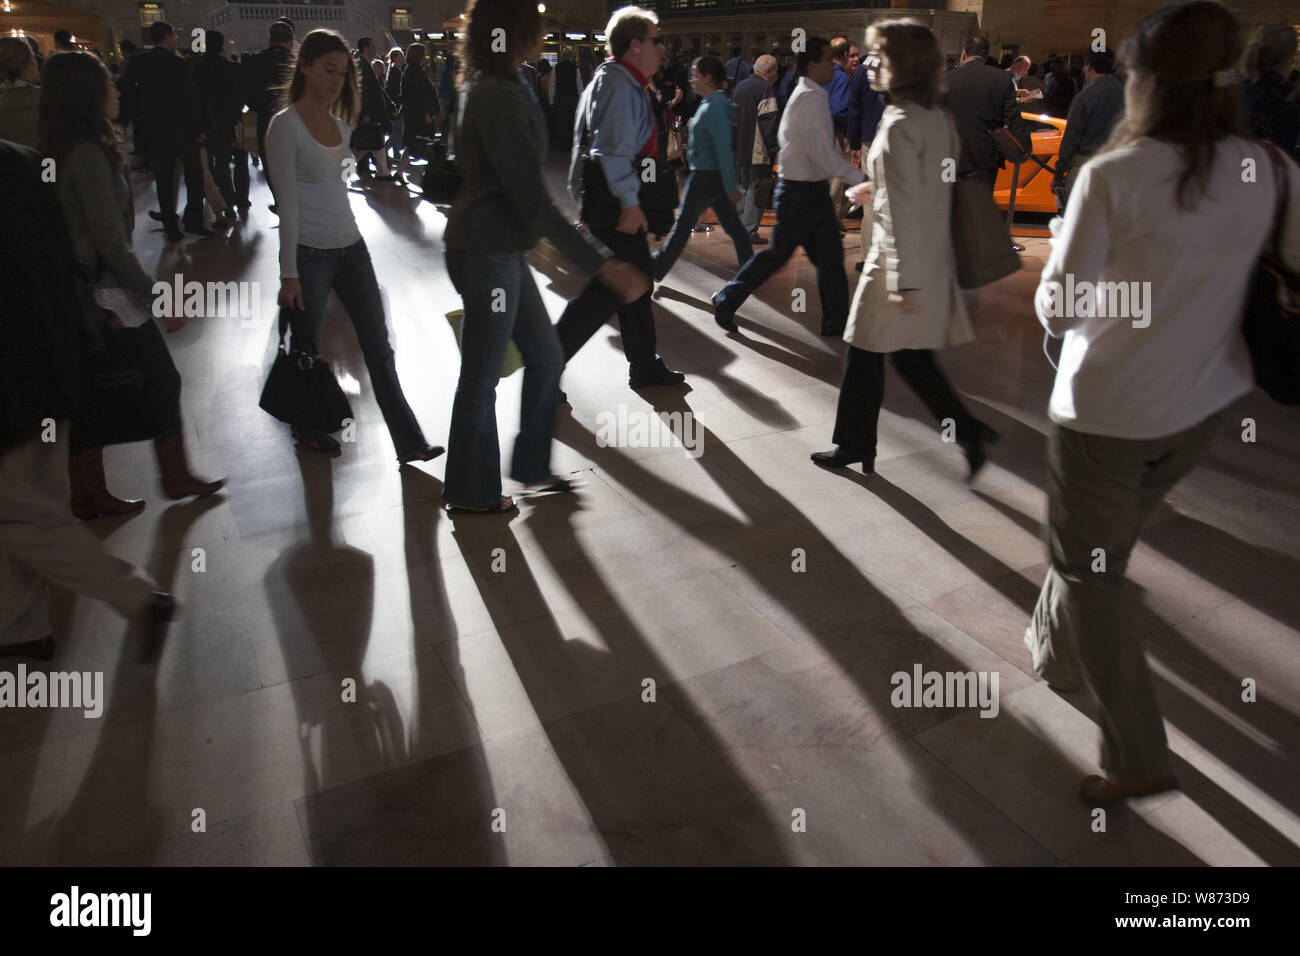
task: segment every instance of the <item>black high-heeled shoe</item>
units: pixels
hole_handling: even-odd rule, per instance
[[[863,474],[874,474],[874,456],[869,457],[860,453],[856,453],[838,445],[832,450],[812,453],[810,457],[815,464],[825,468],[844,468],[861,462]]]
[[[967,439],[959,442],[964,451],[968,464],[969,472],[967,481],[971,483],[987,461],[985,446],[995,445],[1000,439],[1000,434],[983,422],[974,421],[974,434]]]
[[[426,462],[435,459],[445,452],[444,446],[428,446],[421,449],[417,449],[398,455],[398,460],[400,465],[405,465],[417,461]]]

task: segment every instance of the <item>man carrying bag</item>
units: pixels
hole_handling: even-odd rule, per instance
[[[652,273],[648,231],[663,235],[671,229],[676,202],[676,179],[658,152],[658,139],[647,81],[659,66],[657,16],[634,6],[616,10],[606,29],[608,51],[614,60],[603,63],[582,95],[577,117],[569,181],[570,192],[580,205],[583,223],[622,260],[634,265],[649,277]],[[628,305],[600,282],[593,280],[563,313],[556,327],[568,361],[616,310],[625,354],[630,366],[629,385],[633,388],[682,384],[686,376],[668,368],[658,355],[650,292]]]

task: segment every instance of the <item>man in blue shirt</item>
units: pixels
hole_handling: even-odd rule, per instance
[[[607,49],[612,59],[600,64],[577,106],[568,186],[590,231],[619,258],[652,276],[647,215],[641,204],[642,170],[651,169],[672,175],[659,161],[657,132],[647,85],[660,63],[658,22],[655,13],[635,7],[624,7],[614,12],[606,29]],[[627,305],[599,280],[593,280],[564,311],[556,326],[567,362],[617,310],[623,347],[629,366],[629,385],[633,388],[682,384],[686,376],[667,367],[656,351],[656,334],[649,292]]]
[[[731,52],[733,58],[726,63],[727,92],[729,93],[752,74],[752,69],[743,56],[742,46],[733,46]]]

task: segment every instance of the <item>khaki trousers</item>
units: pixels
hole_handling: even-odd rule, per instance
[[[48,618],[48,583],[112,604],[124,617],[133,618],[145,612],[158,586],[137,568],[109,554],[104,547],[69,511],[67,421],[60,421],[56,427],[57,441],[46,443],[36,437],[0,455],[0,642],[5,644],[37,639],[51,633]]]
[[[1048,441],[1049,545],[1051,564],[1025,638],[1037,673],[1054,685],[1069,689],[1082,679],[1096,696],[1102,733],[1101,768],[1110,776],[1159,777],[1170,773],[1167,738],[1141,640],[1128,632],[1128,616],[1121,588],[1127,565],[1145,519],[1156,504],[1200,460],[1224,425],[1222,412],[1187,430],[1161,439],[1136,441],[1091,435],[1056,426]]]

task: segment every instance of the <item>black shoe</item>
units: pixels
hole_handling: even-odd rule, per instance
[[[714,318],[719,327],[730,333],[737,332],[738,328],[735,321],[735,314],[734,310],[725,308],[720,304],[719,299],[721,293],[717,293],[712,297],[711,301],[714,307]]]
[[[824,326],[820,329],[819,334],[824,337],[835,337],[842,336],[845,330],[846,323],[842,323],[834,326]]]
[[[755,231],[751,232],[748,237],[752,245],[768,245],[768,240],[760,236],[756,229]]]
[[[657,359],[654,365],[644,372],[633,372],[629,379],[629,386],[634,389],[656,386],[670,386],[683,384],[685,380],[685,374],[667,368],[662,359]]]
[[[569,405],[569,403],[566,392],[562,389],[558,389],[558,396],[559,404],[564,405]]]
[[[856,272],[860,273],[863,271],[864,263],[863,261],[858,261],[854,267]]]
[[[179,242],[184,240],[184,235],[181,230],[178,223],[174,221],[164,223],[164,231],[168,240],[172,241]]]
[[[278,215],[278,210],[277,205],[273,203],[274,204],[269,204],[268,208],[271,213]]]
[[[159,210],[151,210],[147,213],[151,219],[156,222],[164,222],[164,218],[162,214]]]
[[[200,223],[185,225],[185,232],[203,237],[209,237],[215,234],[213,230]]]
[[[874,456],[869,457],[860,453],[855,453],[838,445],[832,450],[812,453],[810,457],[815,464],[825,468],[845,468],[853,464],[861,463],[863,474],[874,474]]]
[[[398,460],[401,465],[405,465],[417,461],[429,461],[443,454],[446,450],[441,446],[430,446],[418,449],[403,453],[398,455]]]
[[[958,440],[965,453],[969,467],[968,482],[972,482],[987,460],[985,446],[996,444],[1000,439],[1000,434],[982,422],[974,421],[974,436]]]
[[[175,616],[177,603],[173,595],[163,592],[153,592],[144,621],[144,636],[146,644],[146,659],[157,661],[169,625]]]

